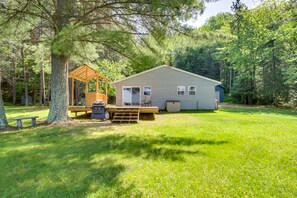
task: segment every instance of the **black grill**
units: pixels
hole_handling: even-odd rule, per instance
[[[105,120],[106,118],[106,114],[105,116],[106,112],[105,103],[102,101],[97,101],[95,102],[94,102],[92,106],[92,110],[91,119],[101,119]]]

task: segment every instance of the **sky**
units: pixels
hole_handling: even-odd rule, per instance
[[[195,20],[191,20],[186,23],[187,24],[194,27],[199,27],[203,25],[206,21],[206,20],[212,16],[214,16],[221,12],[231,12],[231,10],[232,2],[235,0],[218,0],[220,1],[210,3],[206,3],[206,7],[203,14],[200,16]],[[254,8],[260,4],[260,1],[258,0],[241,0],[242,4],[243,3],[250,9]]]

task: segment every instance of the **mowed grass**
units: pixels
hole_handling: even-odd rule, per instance
[[[216,111],[188,111],[172,114],[165,113],[157,115],[156,121],[142,121],[138,124],[121,125],[104,122],[76,121],[72,124],[62,125],[42,126],[7,132],[0,134],[0,197],[297,197],[297,112],[290,110],[259,108],[229,108]],[[47,109],[31,107],[27,108],[15,107],[7,107],[8,118],[17,117],[17,114],[36,115],[46,118]]]
[[[6,106],[5,109],[8,122],[10,126],[16,126],[16,120],[13,120],[13,118],[25,117],[30,116],[39,116],[39,118],[37,119],[39,123],[45,121],[47,117],[49,109],[48,107],[40,106],[30,106],[26,107],[22,106]],[[22,120],[23,126],[31,126],[31,119],[24,119],[26,120]]]

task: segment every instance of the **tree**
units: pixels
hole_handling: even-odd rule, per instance
[[[0,67],[0,130],[5,128],[8,127],[8,124],[5,112],[4,105],[2,97],[2,91],[1,87],[2,81],[2,71]]]
[[[232,7],[236,8],[233,22],[231,24],[232,32],[238,39],[229,42],[226,46],[222,57],[226,57],[230,65],[232,78],[232,90],[231,90],[233,101],[248,104],[256,103],[261,104],[273,104],[277,105],[288,102],[295,97],[290,93],[295,93],[295,85],[290,79],[294,79],[292,71],[292,67],[297,67],[294,63],[294,57],[296,57],[296,46],[292,43],[296,43],[296,31],[294,30],[296,19],[294,12],[296,12],[296,2],[292,1],[278,1],[268,0],[253,10],[237,9],[241,7],[240,0]]]
[[[191,37],[176,35],[168,38],[170,49],[174,55],[174,65],[185,70],[216,79],[220,80],[223,84],[227,92],[230,91],[232,102],[250,104],[272,104],[277,105],[288,104],[292,106],[297,104],[297,99],[296,95],[297,91],[296,54],[297,50],[296,46],[296,17],[297,3],[293,1],[266,0],[257,8],[248,11],[241,1],[236,1],[233,5],[234,15],[222,13],[210,18],[205,25],[198,29],[191,32]]]
[[[8,127],[8,124],[4,107],[4,104],[2,96],[2,81],[3,71],[6,71],[8,67],[6,66],[9,64],[7,60],[7,53],[9,53],[9,47],[6,46],[8,45],[1,45],[0,52],[0,54],[2,58],[0,60],[0,130],[4,129]],[[0,33],[0,39],[2,35]]]
[[[191,16],[196,16],[203,8],[204,0],[199,1],[193,0],[176,1],[168,0],[154,0],[150,1],[136,0],[119,1],[119,0],[106,1],[58,0],[54,1],[36,0],[18,0],[8,2],[0,10],[5,19],[5,23],[9,23],[14,20],[19,21],[27,20],[33,23],[41,18],[44,19],[45,27],[51,30],[49,36],[51,55],[51,103],[50,110],[47,121],[50,123],[57,122],[63,122],[68,120],[68,88],[67,84],[68,70],[68,62],[72,56],[77,54],[82,46],[89,42],[97,43],[106,48],[127,56],[135,42],[143,41],[143,36],[149,33],[157,39],[162,39],[169,27],[173,29],[178,27],[181,21],[187,19]]]
[[[232,14],[227,12],[222,12],[224,13],[219,13],[218,15],[210,17],[200,29],[200,30],[205,31],[218,31],[223,32],[227,34],[230,34],[231,32],[230,28],[230,23],[233,18]]]
[[[47,100],[46,93],[46,74],[49,74],[50,72],[50,54],[49,47],[45,46],[44,43],[41,43],[37,44],[33,54],[32,55],[32,59],[33,59],[35,64],[34,71],[37,74],[39,74],[39,81],[40,79],[39,86],[40,84],[39,91],[39,104],[41,105],[46,104],[46,98]]]

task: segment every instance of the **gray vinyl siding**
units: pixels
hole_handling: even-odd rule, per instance
[[[114,83],[116,87],[116,106],[122,106],[122,86],[141,86],[141,100],[144,100],[143,87],[146,86],[151,86],[151,98],[152,106],[157,106],[161,109],[165,109],[165,104],[167,100],[177,100],[181,101],[181,109],[215,109],[215,86],[219,84],[215,82],[207,80],[203,78],[192,75],[179,71],[173,69],[167,66],[164,66],[146,73]],[[177,86],[185,86],[186,90],[184,95],[177,95]],[[188,86],[196,86],[196,95],[189,95],[188,90]]]

